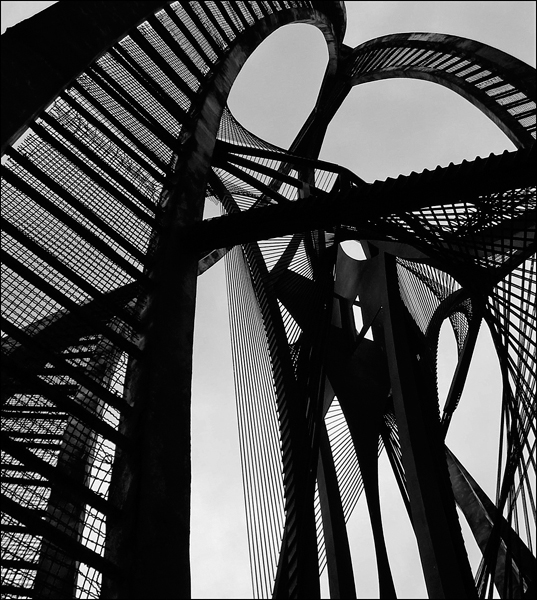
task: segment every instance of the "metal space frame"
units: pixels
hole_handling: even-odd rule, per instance
[[[367,503],[376,550],[380,597],[397,597],[384,540],[378,490],[377,456],[387,454],[416,535],[428,593],[433,598],[491,597],[493,587],[502,598],[535,597],[535,394],[536,390],[535,263],[535,71],[515,58],[477,42],[434,33],[395,34],[351,48],[344,45],[345,11],[341,2],[61,2],[2,35],[3,108],[2,113],[2,592],[6,598],[190,598],[189,545],[190,479],[190,384],[196,277],[225,256],[253,588],[256,597],[319,598],[319,572],[327,567],[332,598],[357,597],[345,523],[363,490]],[[446,86],[475,104],[509,136],[520,150],[382,182],[367,183],[348,170],[316,159],[328,124],[353,85],[390,77],[417,77]],[[245,59],[275,29],[292,22],[311,22],[325,34],[330,58],[317,105],[289,150],[277,148],[246,131],[226,108],[226,97]],[[464,386],[479,327],[490,327],[503,376],[502,427],[497,497],[491,500],[443,442]],[[456,335],[459,358],[447,401],[440,413],[436,387],[436,354],[440,325],[449,318]],[[478,573],[471,573],[455,507],[459,505],[484,556]],[[340,241],[360,240],[367,259],[357,262],[340,250]],[[221,203],[224,216],[201,221],[206,197]]]

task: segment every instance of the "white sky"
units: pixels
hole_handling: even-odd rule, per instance
[[[195,341],[192,422],[193,483],[192,488],[192,598],[252,598],[238,447],[223,268],[223,260],[199,279]],[[320,157],[349,167],[363,179],[370,181],[515,149],[511,142],[478,110],[451,91],[428,82],[395,80],[369,83],[353,89],[329,129]],[[245,65],[231,93],[229,103],[236,118],[257,135],[280,146],[288,147],[313,106],[326,65],[327,54],[322,34],[310,25],[293,25],[282,28],[263,43]],[[348,19],[345,43],[353,47],[370,39],[386,34],[413,31],[451,34],[487,43],[535,66],[535,2],[495,1],[471,2],[355,2],[346,2]],[[447,442],[491,497],[495,492],[495,469],[500,381],[496,360],[491,351],[488,332],[482,331],[467,387],[452,424]],[[381,495],[385,532],[399,598],[426,598],[415,543],[391,475],[381,469]],[[363,497],[349,523],[358,598],[378,597],[374,558]],[[2,2],[2,31],[54,2]],[[447,367],[439,374],[444,387],[454,364],[454,343],[452,334],[442,336],[442,351]],[[477,556],[470,544],[470,557],[475,569]]]

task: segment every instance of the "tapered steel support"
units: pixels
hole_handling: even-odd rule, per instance
[[[379,257],[379,276],[384,277],[384,294],[383,311],[386,350],[394,404],[413,522],[429,598],[476,598],[477,594],[463,541],[449,480],[439,421],[432,362],[425,346],[418,341],[420,333],[412,322],[399,293],[395,257],[382,253]]]
[[[106,557],[118,566],[123,576],[118,580],[103,577],[103,598],[189,598],[191,594],[189,544],[190,539],[191,453],[190,435],[192,356],[198,256],[189,236],[192,225],[202,218],[206,170],[214,142],[213,132],[217,129],[220,112],[208,102],[197,126],[196,135],[185,139],[178,160],[179,177],[162,196],[163,225],[149,269],[151,287],[140,315],[146,327],[140,341],[141,358],[133,360],[129,366],[126,383],[126,399],[133,409],[120,424],[120,430],[132,443],[131,450],[117,453],[110,489],[110,501],[120,509],[120,515],[107,523]]]
[[[388,396],[387,379],[382,355],[375,343],[363,339],[351,356],[345,356],[337,350],[338,346],[343,348],[344,343],[333,342],[328,371],[329,377],[348,424],[360,467],[370,517],[377,562],[380,598],[395,598],[396,594],[383,532],[378,484],[378,462],[377,453],[383,413]]]
[[[324,423],[321,427],[319,461],[317,477],[322,516],[327,562],[330,598],[335,599],[351,599],[356,598],[356,591],[348,538],[339,488],[328,436]]]
[[[456,408],[466,381],[471,360],[475,347],[481,323],[481,314],[478,314],[470,321],[469,328],[452,380],[445,404],[442,419],[442,431],[445,438],[453,413]]]
[[[109,520],[107,527],[107,541],[106,556],[120,568],[123,577],[117,581],[103,577],[103,598],[190,598],[190,487],[191,483],[190,414],[193,336],[198,256],[187,240],[188,226],[201,217],[203,200],[194,194],[192,185],[185,184],[176,203],[163,207],[168,213],[167,231],[163,234],[151,275],[153,286],[142,312],[146,332],[140,342],[142,357],[131,362],[126,383],[126,399],[133,409],[120,425],[120,430],[132,443],[132,450],[117,453],[110,491],[110,499],[121,511],[120,516]]]
[[[374,293],[367,274],[370,270],[370,260],[366,263],[352,259],[340,249],[337,256],[336,281],[334,289],[336,298],[333,309],[329,351],[327,355],[327,371],[330,382],[339,401],[349,428],[358,460],[371,521],[377,564],[380,598],[395,598],[396,594],[383,532],[378,485],[378,465],[377,452],[383,416],[389,392],[386,364],[380,345],[357,334],[352,307],[354,301],[358,295],[362,298],[362,288],[367,288],[363,295],[369,300],[361,305],[365,329],[370,327],[378,313],[378,294]]]
[[[500,598],[510,598],[535,597],[536,585],[537,561],[530,551],[498,510],[498,509],[449,449],[445,448],[452,487],[457,504],[463,513],[467,521],[486,562],[494,561],[489,568],[494,574],[494,582]],[[498,539],[496,552],[491,552],[491,543]],[[528,586],[524,597],[523,578]]]
[[[247,250],[252,271],[256,265],[254,279],[265,284],[256,288],[259,304],[262,308],[273,367],[279,381],[277,385],[278,405],[282,443],[283,480],[286,498],[286,517],[285,530],[273,594],[273,598],[320,598],[320,591],[314,505],[314,480],[317,465],[310,464],[316,451],[312,450],[313,438],[308,430],[306,387],[297,383],[290,358],[283,323],[279,320],[276,296],[277,283],[269,284],[270,276],[261,257],[257,245],[248,245]],[[294,307],[286,307],[298,318],[293,311]],[[313,368],[312,373],[318,372]]]
[[[176,247],[177,259],[172,260],[174,252],[171,248],[165,265],[169,268],[173,262],[174,277],[160,276],[157,284],[159,291],[147,307],[147,335],[143,342],[143,357],[130,365],[127,384],[127,400],[134,408],[119,428],[132,442],[132,450],[118,452],[110,490],[110,499],[122,512],[107,524],[107,557],[119,566],[123,576],[119,581],[103,578],[103,598],[190,598],[189,542],[190,524],[190,392],[197,265],[197,254]]]

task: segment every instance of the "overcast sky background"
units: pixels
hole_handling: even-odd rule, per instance
[[[192,598],[252,598],[241,479],[223,264],[223,260],[199,278],[194,363],[192,415],[193,480],[192,485]],[[330,127],[320,157],[348,167],[365,180],[372,181],[515,149],[512,143],[476,108],[449,90],[429,82],[390,80],[356,86],[344,103]],[[327,53],[323,35],[313,26],[298,24],[282,28],[268,38],[248,60],[231,92],[229,104],[236,118],[255,134],[281,147],[288,147],[313,107],[326,66]],[[436,32],[470,38],[503,50],[535,67],[535,2],[496,1],[474,2],[354,2],[346,2],[348,20],[345,44],[353,47],[378,36],[404,32]],[[490,496],[495,495],[497,445],[501,382],[488,331],[482,330],[467,386],[446,441]],[[419,563],[416,544],[385,457],[381,459],[380,482],[384,524],[398,598],[427,598]],[[373,548],[363,497],[349,523],[358,598],[379,597]],[[2,31],[54,2],[2,2]],[[453,335],[444,327],[441,344],[442,369],[439,377],[445,391],[456,361]],[[480,561],[474,542],[470,540],[469,551],[474,570]]]

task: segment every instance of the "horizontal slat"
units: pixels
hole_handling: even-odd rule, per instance
[[[117,569],[112,563],[86,547],[71,537],[55,528],[54,526],[40,518],[33,510],[23,507],[8,497],[2,494],[1,500],[4,511],[9,515],[25,525],[30,533],[44,537],[53,543],[66,551],[70,555],[103,573],[113,577],[117,577],[118,573]]]
[[[63,472],[58,468],[51,465],[27,449],[26,444],[21,443],[14,440],[6,432],[1,432],[0,437],[2,444],[2,449],[23,464],[28,471],[37,473],[48,480],[41,485],[53,485],[57,486],[63,490],[63,494],[73,496],[92,506],[104,514],[109,515],[115,510],[111,503],[85,486],[72,479],[67,473]],[[23,478],[2,478],[3,481],[10,483],[9,479],[17,479],[22,480]],[[33,481],[29,478],[25,478],[28,481]],[[34,483],[29,483],[29,485],[37,485]]]

